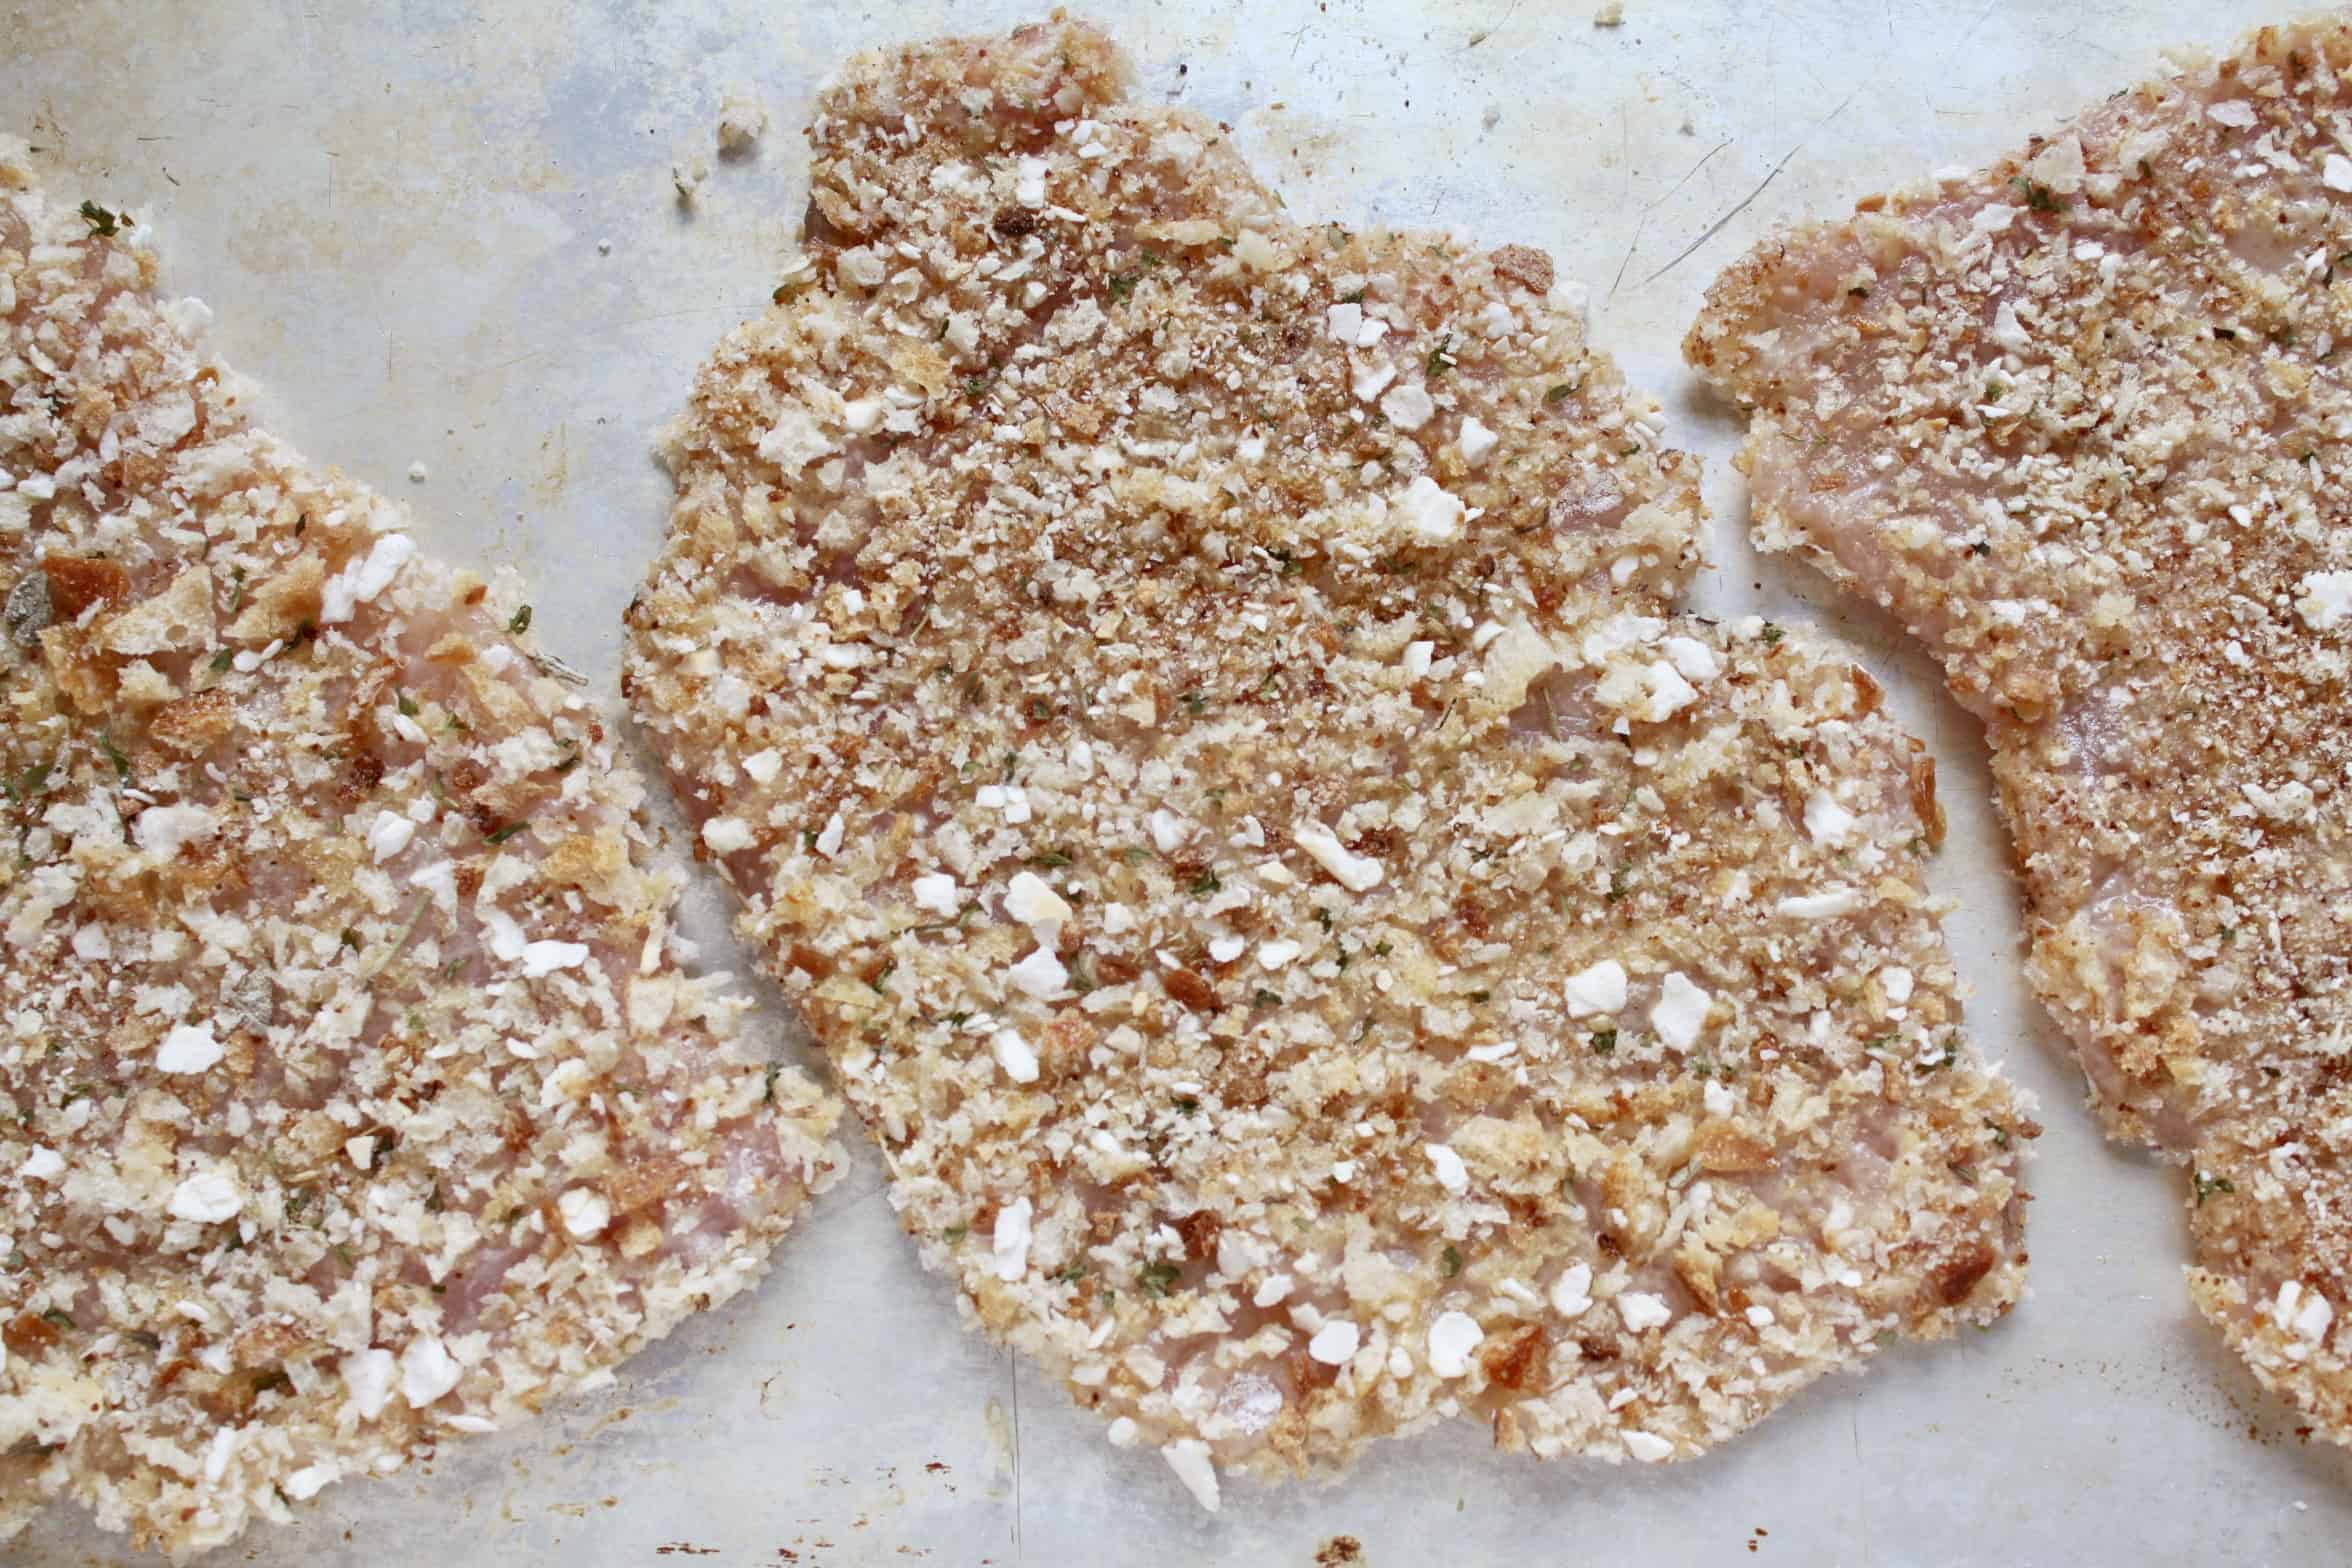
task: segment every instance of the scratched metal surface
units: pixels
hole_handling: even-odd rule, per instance
[[[1978,737],[1916,658],[1798,569],[1758,562],[1743,546],[1732,420],[1680,368],[1675,345],[1712,274],[1776,224],[1942,165],[1977,161],[2152,68],[2167,42],[2218,43],[2289,10],[2277,0],[1999,0],[1957,7],[1902,0],[1626,0],[1622,27],[1592,27],[1590,0],[1099,2],[1139,65],[1144,92],[1226,119],[1298,212],[1354,223],[1431,223],[1544,246],[1591,289],[1597,339],[1668,401],[1678,443],[1707,455],[1718,559],[1696,602],[1809,615],[1843,629],[1938,754],[1954,829],[1939,872],[1980,1043],[2043,1097],[2033,1296],[2003,1327],[1952,1346],[1891,1351],[1706,1460],[1652,1471],[1503,1460],[1466,1424],[1383,1446],[1346,1480],[1283,1490],[1232,1484],[1220,1519],[1200,1515],[1155,1456],[1114,1452],[1059,1393],[961,1329],[950,1297],[901,1247],[869,1154],[790,1239],[768,1286],[639,1359],[616,1390],[378,1483],[334,1487],[287,1529],[258,1529],[220,1560],[325,1568],[398,1561],[642,1564],[696,1550],[715,1563],[1304,1563],[1343,1533],[1373,1562],[1841,1563],[2341,1562],[2352,1519],[2344,1466],[2307,1445],[2191,1317],[2176,1179],[2098,1142],[2049,1027],[2019,986],[2017,916]],[[304,447],[414,504],[419,535],[446,556],[530,577],[543,636],[610,690],[622,608],[663,524],[665,485],[645,453],[709,342],[764,301],[803,204],[800,118],[826,66],[851,47],[1031,15],[1011,0],[858,9],[724,0],[511,3],[485,18],[450,0],[364,6],[291,0],[0,0],[0,129],[37,143],[61,193],[132,206],[163,241],[170,283],[213,304],[224,353],[265,382],[271,421]],[[778,122],[750,160],[717,162],[690,216],[672,201],[671,161],[708,152],[720,98],[753,89]],[[57,1511],[12,1550],[17,1561],[114,1564],[145,1560]],[[697,910],[716,959],[743,968],[707,894]]]

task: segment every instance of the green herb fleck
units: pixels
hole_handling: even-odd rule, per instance
[[[91,200],[85,199],[80,203],[79,214],[89,226],[90,233],[95,237],[110,238],[117,234],[120,227],[130,223],[128,217],[98,206]]]
[[[959,1223],[945,1229],[942,1234],[945,1241],[952,1245],[961,1242],[969,1232],[969,1224]]]
[[[1161,1262],[1148,1265],[1137,1274],[1137,1286],[1147,1298],[1164,1299],[1181,1273],[1179,1267],[1172,1263]]]
[[[1598,1054],[1607,1055],[1612,1053],[1616,1046],[1618,1031],[1614,1027],[1594,1030],[1590,1037],[1591,1048]]]
[[[489,832],[486,836],[487,841],[494,845],[503,844],[524,830],[529,825],[526,821],[518,820],[503,825]]]
[[[1440,1265],[1441,1276],[1452,1279],[1461,1273],[1464,1265],[1461,1254],[1456,1246],[1449,1243],[1442,1251]]]
[[[2209,1177],[2200,1171],[2194,1173],[2195,1206],[2201,1208],[2204,1202],[2215,1193],[2235,1194],[2234,1182],[2224,1177]]]
[[[1764,642],[1769,646],[1775,646],[1781,642],[1785,634],[1783,629],[1772,623],[1766,623],[1762,629],[1761,635]]]
[[[533,615],[533,607],[526,603],[514,613],[507,624],[507,631],[513,635],[520,635],[528,631],[532,623]]]
[[[2012,177],[2010,184],[2017,188],[2031,210],[2043,213],[2055,213],[2063,207],[2065,198],[2057,194],[2048,186],[2020,175]]]
[[[71,1315],[62,1309],[51,1308],[41,1314],[42,1319],[53,1326],[68,1331],[78,1330],[78,1325]]]
[[[233,661],[233,653],[231,649],[224,647],[217,651],[210,662],[210,669],[216,674],[228,671]]]

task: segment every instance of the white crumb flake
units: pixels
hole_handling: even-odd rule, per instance
[[[372,1421],[382,1414],[387,1405],[396,1380],[397,1362],[391,1351],[379,1347],[372,1347],[343,1357],[340,1371],[347,1393],[350,1411],[363,1421]]]
[[[1337,1366],[1346,1364],[1356,1353],[1360,1344],[1360,1330],[1354,1322],[1343,1319],[1329,1321],[1313,1335],[1307,1347],[1309,1356],[1323,1364]]]
[[[1011,1081],[1024,1084],[1035,1082],[1039,1076],[1039,1060],[1033,1046],[1016,1030],[1008,1027],[997,1030],[991,1037],[991,1052],[996,1062]]]
[[[1457,434],[1456,445],[1465,465],[1474,469],[1482,466],[1500,439],[1498,433],[1486,425],[1473,413],[1463,417]]]
[[[719,816],[709,820],[704,824],[700,835],[705,845],[713,852],[722,855],[735,853],[747,848],[755,841],[751,826],[741,819],[731,816]]]
[[[341,1476],[340,1468],[331,1463],[319,1463],[302,1467],[290,1473],[282,1484],[288,1496],[295,1501],[307,1501]]]
[[[51,1181],[65,1170],[65,1160],[56,1150],[44,1147],[36,1147],[27,1155],[19,1169],[22,1177],[28,1180]]]
[[[405,814],[380,809],[366,832],[366,841],[373,861],[379,865],[397,856],[407,848],[415,836],[417,824]]]
[[[179,1182],[169,1199],[168,1212],[175,1218],[201,1224],[221,1223],[235,1217],[242,1209],[245,1196],[234,1170],[227,1167],[214,1167],[198,1171]]]
[[[748,92],[731,93],[723,100],[714,138],[720,152],[728,156],[740,156],[748,152],[765,133],[769,123],[768,110],[756,96]]]
[[[1664,639],[1663,646],[1674,669],[1687,680],[1697,683],[1713,679],[1721,674],[1723,666],[1720,654],[1707,644],[1688,636],[1670,636]]]
[[[1553,1310],[1565,1319],[1577,1318],[1590,1309],[1592,1302],[1590,1294],[1593,1272],[1590,1264],[1579,1262],[1569,1266],[1554,1280],[1549,1293],[1549,1300]]]
[[[462,1377],[462,1369],[440,1338],[426,1335],[411,1342],[400,1356],[400,1393],[412,1409],[425,1410],[455,1389]]]
[[[1460,536],[1466,514],[1465,504],[1426,475],[1414,477],[1399,499],[1396,508],[1408,532],[1418,541],[1431,544],[1450,542]]]
[[[1042,945],[1011,966],[1007,973],[1012,984],[1022,993],[1041,1000],[1059,997],[1068,987],[1068,971],[1051,949]]]
[[[1470,1182],[1466,1165],[1458,1152],[1450,1146],[1442,1143],[1431,1143],[1424,1146],[1424,1152],[1432,1167],[1439,1184],[1449,1192],[1458,1194],[1466,1191]]]
[[[1853,912],[1861,907],[1864,901],[1861,892],[1851,885],[1841,885],[1817,893],[1789,896],[1776,901],[1775,912],[1787,918],[1811,921],[1830,919]]]
[[[1072,918],[1072,907],[1033,871],[1023,870],[1013,875],[1004,898],[1005,911],[1014,921],[1031,926],[1045,925],[1059,926]]]
[[[1401,384],[1388,391],[1380,400],[1380,410],[1393,427],[1405,430],[1417,429],[1427,422],[1435,412],[1435,406],[1424,384],[1416,381]]]
[[[1857,820],[1854,814],[1843,806],[1826,790],[1816,789],[1807,798],[1804,810],[1804,822],[1808,835],[1817,845],[1830,846],[1842,845],[1851,835]]]
[[[224,1049],[209,1026],[201,1025],[177,1025],[170,1029],[156,1051],[154,1061],[157,1070],[171,1074],[197,1074],[207,1071],[223,1059]]]
[[[1603,960],[1567,977],[1564,983],[1565,1002],[1571,1017],[1582,1018],[1597,1015],[1614,1015],[1624,1008],[1628,999],[1628,975],[1622,964],[1613,959]]]
[[[1709,994],[1678,971],[1665,975],[1657,1000],[1650,1011],[1650,1022],[1663,1042],[1677,1051],[1686,1051],[1696,1044],[1705,1028],[1712,1000]]]
[[[1472,1355],[1485,1336],[1477,1320],[1459,1310],[1449,1310],[1440,1314],[1432,1324],[1427,1335],[1428,1361],[1432,1372],[1440,1378],[1451,1379],[1462,1377],[1469,1371]]]
[[[1286,967],[1298,957],[1303,950],[1299,942],[1287,939],[1278,939],[1260,944],[1257,956],[1261,967],[1270,972],[1278,971]]]
[[[1383,868],[1377,860],[1354,854],[1328,829],[1316,823],[1308,822],[1294,830],[1293,841],[1335,879],[1351,891],[1361,893],[1378,886],[1383,878]]]
[[[2324,571],[2306,574],[2300,581],[2300,594],[2296,601],[2297,612],[2311,631],[2332,632],[2352,616],[2352,571]]]
[[[943,872],[928,874],[915,878],[910,886],[910,893],[918,908],[941,915],[954,915],[960,906],[958,883],[952,875]]]
[[[1627,1291],[1619,1294],[1615,1299],[1619,1314],[1627,1330],[1637,1333],[1664,1326],[1672,1320],[1672,1314],[1661,1297],[1655,1294]]]
[[[1032,1202],[1024,1197],[1000,1208],[992,1234],[992,1261],[995,1277],[1000,1281],[1008,1283],[1020,1280],[1028,1271],[1028,1258],[1032,1237]]]
[[[1629,1457],[1644,1463],[1657,1463],[1670,1458],[1674,1451],[1673,1444],[1666,1439],[1641,1429],[1626,1429],[1621,1436]]]
[[[2334,1307],[2320,1290],[2306,1288],[2297,1280],[2282,1281],[2272,1306],[2272,1319],[2279,1329],[2293,1335],[2304,1344],[2315,1346],[2324,1343],[2335,1316]]]
[[[403,534],[379,535],[366,555],[347,564],[324,584],[321,590],[320,625],[331,625],[351,621],[359,605],[370,603],[388,586],[417,551],[413,541]]]
[[[610,1203],[603,1194],[591,1188],[576,1187],[563,1192],[558,1199],[559,1216],[567,1232],[576,1239],[591,1239],[602,1234],[611,1222]]]
[[[2330,190],[2342,193],[2352,193],[2352,159],[2339,152],[2330,152],[2325,157],[2322,173],[2323,184]]]
[[[1198,1504],[1207,1512],[1216,1513],[1221,1508],[1218,1475],[1206,1443],[1197,1439],[1184,1439],[1161,1447],[1160,1451],[1166,1462]]]

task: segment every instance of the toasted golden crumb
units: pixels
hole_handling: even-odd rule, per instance
[[[2266,1382],[2286,1392],[2336,1441],[2352,1441],[2352,1341],[2335,1311],[2352,1293],[2352,1091],[2343,1072],[2352,922],[2348,883],[2352,541],[2343,500],[2352,400],[2339,352],[2352,329],[2352,162],[2343,143],[2352,28],[2333,20],[2262,30],[2237,52],[2133,89],[1992,169],[1862,205],[1853,220],[1779,235],[1717,283],[1685,350],[1756,413],[1745,454],[1761,544],[1805,550],[1834,577],[1900,615],[1941,656],[1954,692],[1984,719],[2026,879],[2034,984],[2075,1043],[2110,1133],[2159,1148],[2189,1167],[2197,1302]]]
[[[390,1472],[448,1437],[512,1424],[759,1276],[771,1244],[835,1165],[834,1108],[800,1076],[744,1059],[732,1043],[741,1004],[680,970],[666,949],[674,880],[651,870],[638,783],[595,713],[534,661],[517,596],[417,556],[389,502],[307,463],[249,422],[237,380],[191,342],[203,306],[160,299],[132,217],[45,194],[11,148],[0,148],[0,824],[0,1372],[0,1538],[59,1495],[177,1558],[218,1544],[346,1475]]]
[[[1659,447],[1657,408],[1586,347],[1541,251],[1293,223],[1208,122],[1119,102],[1122,67],[1099,33],[1063,22],[857,59],[817,106],[809,252],[770,312],[719,347],[668,447],[680,494],[669,544],[632,611],[627,689],[761,946],[886,1151],[901,1219],[987,1329],[1052,1368],[1120,1443],[1154,1446],[1210,1507],[1221,1467],[1276,1474],[1342,1463],[1369,1438],[1461,1412],[1516,1449],[1651,1460],[1697,1453],[1891,1330],[1929,1335],[1999,1314],[2020,1288],[2016,1162],[2031,1123],[1961,1041],[1954,980],[1917,872],[1925,841],[1912,750],[1859,673],[1757,621],[1724,630],[1664,613],[1698,557],[1695,465]]]

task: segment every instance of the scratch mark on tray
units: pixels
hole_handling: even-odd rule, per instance
[[[1871,1560],[1868,1527],[1867,1486],[1863,1484],[1865,1478],[1859,1473],[1863,1463],[1859,1441],[1858,1410],[1849,1408],[1850,1433],[1857,1470],[1856,1492],[1862,1550],[1861,1560],[1866,1566]]]
[[[1521,0],[1513,0],[1500,18],[1494,23],[1471,34],[1460,52],[1467,52],[1480,46],[1509,23],[1519,8]]]
[[[2001,0],[1988,0],[1987,4],[1976,16],[1951,47],[1949,52],[1954,54],[1972,38],[1990,16],[1999,8]]]
[[[1007,1351],[1007,1361],[1010,1380],[1012,1426],[1013,1430],[1012,1459],[1014,1499],[1013,1538],[1017,1561],[1022,1560],[1022,1513],[1023,1507],[1019,1381],[1019,1360],[1017,1352]]]
[[[1765,176],[1752,191],[1721,216],[1687,247],[1657,271],[1641,281],[1644,287],[1659,280],[1704,246],[1759,197],[1810,141],[1812,134],[1834,121],[1853,100],[1855,93],[1850,93],[1841,103],[1813,127]]]
[[[1609,290],[1609,297],[1613,297],[1637,251],[1650,216],[1684,186],[1713,158],[1733,143],[1727,138],[1708,151],[1664,192],[1644,207],[1637,221],[1637,226]]]

